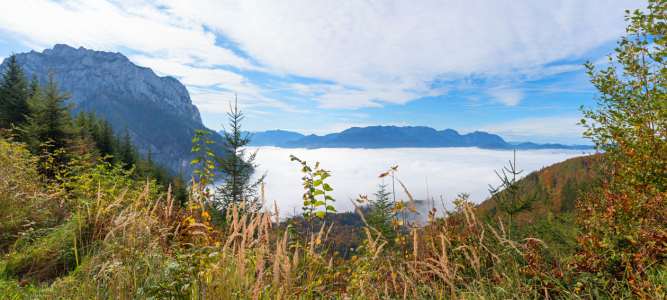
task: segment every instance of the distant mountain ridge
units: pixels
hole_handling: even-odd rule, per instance
[[[78,105],[71,112],[76,113],[80,110],[89,111],[93,109],[111,122],[116,130],[123,130],[126,125],[141,153],[146,154],[150,147],[154,159],[164,164],[174,171],[189,170],[188,163],[192,158],[190,141],[195,133],[194,129],[208,130],[203,124],[198,108],[192,103],[188,90],[176,79],[170,76],[158,77],[151,69],[135,65],[126,57],[119,53],[89,50],[82,47],[76,49],[66,45],[58,44],[51,49],[47,49],[40,53],[34,52],[16,54],[16,58],[28,77],[33,74],[46,79],[46,71],[52,67],[57,73],[55,79],[59,81],[60,90],[72,93],[72,97],[68,102]],[[216,134],[212,139],[221,140]],[[5,58],[2,65],[7,63]]]
[[[251,141],[247,146],[276,146],[276,144],[281,143],[288,141],[297,140],[304,137],[304,135],[299,133],[281,130],[268,130],[270,131],[258,132],[256,133],[245,131],[242,132],[242,136],[246,136],[248,134],[252,134]],[[224,133],[224,129],[217,132],[221,135],[225,134]]]
[[[578,145],[570,146],[558,144],[539,144],[528,142],[515,145],[506,142],[498,135],[477,131],[462,135],[452,129],[438,130],[423,126],[407,126],[403,127],[391,126],[371,126],[367,127],[352,127],[341,132],[319,136],[314,134],[306,136],[293,132],[279,130],[277,131],[257,132],[253,133],[253,140],[260,140],[256,143],[252,142],[249,146],[274,146],[286,148],[306,148],[310,149],[325,148],[370,148],[374,149],[381,148],[417,147],[425,148],[446,147],[478,147],[483,149],[502,150],[566,149],[585,150],[590,150],[592,146]]]

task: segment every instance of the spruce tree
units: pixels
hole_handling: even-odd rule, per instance
[[[121,162],[127,170],[131,169],[135,164],[136,166],[137,160],[138,152],[135,146],[132,142],[130,133],[127,125],[126,124],[124,132],[121,137],[119,135],[120,141],[118,151],[118,156],[119,162]]]
[[[246,198],[246,204],[248,204],[256,194],[257,188],[267,174],[262,175],[257,181],[253,182],[250,181],[255,169],[258,165],[254,163],[257,151],[246,156],[246,149],[243,148],[251,141],[252,134],[243,134],[241,128],[241,122],[244,118],[243,114],[238,109],[236,99],[233,109],[230,102],[230,112],[228,113],[229,125],[229,131],[225,130],[223,133],[223,155],[215,158],[220,172],[222,175],[223,185],[216,189],[216,201],[219,203],[217,208],[221,210],[224,215],[230,205],[242,203]]]
[[[88,138],[90,135],[90,122],[87,115],[85,114],[83,110],[80,110],[76,117],[75,118],[73,123],[77,130],[79,135],[83,138]]]
[[[30,80],[28,87],[29,94],[29,98],[32,98],[39,93],[42,87],[41,86],[39,82],[39,79],[37,75],[33,73]]]
[[[94,109],[90,109],[92,110],[88,113],[88,118],[90,134],[92,138],[95,142],[99,150],[101,151],[100,144],[99,146],[100,140],[100,127],[98,123],[98,120],[94,111]]]
[[[99,125],[99,134],[98,139],[95,139],[102,156],[111,155],[116,155],[116,151],[117,146],[116,141],[114,134],[114,130],[112,124],[107,120],[106,120],[101,113],[96,123]]]
[[[71,119],[70,111],[74,104],[65,105],[65,101],[71,98],[70,92],[62,92],[59,87],[59,82],[54,78],[57,73],[51,68],[47,73],[46,86],[40,91],[41,95],[36,95],[35,106],[39,109],[35,112],[34,117],[28,118],[29,124],[25,130],[28,136],[32,139],[31,144],[40,146],[43,143],[51,141],[52,149],[58,149],[65,148],[69,145],[69,141],[72,136]]]
[[[19,64],[15,54],[12,54],[8,59],[8,63],[4,68],[2,76],[0,79],[0,118],[3,118],[2,127],[9,128],[13,123],[17,128],[26,124],[26,116],[30,116],[30,109],[28,103],[28,99],[30,95],[29,85],[23,69]]]
[[[396,217],[397,213],[391,211],[393,202],[389,199],[390,192],[386,190],[387,184],[378,184],[378,191],[375,193],[376,199],[372,206],[369,208],[370,212],[366,214],[366,217],[368,224],[378,230],[387,240],[389,245],[392,246],[395,244],[394,238],[396,237],[392,224],[392,220]],[[377,232],[373,231],[371,233],[374,239],[377,235]]]
[[[516,169],[516,149],[514,152],[514,161],[509,162],[510,166],[509,168],[505,167],[502,171],[503,175],[502,177],[496,170],[497,175],[502,182],[500,186],[494,189],[490,184],[490,192],[497,208],[506,215],[508,224],[510,229],[509,234],[511,234],[511,228],[512,228],[515,216],[521,213],[531,211],[538,195],[536,192],[524,195],[523,190],[524,186],[517,181],[516,176],[523,172]],[[508,175],[512,176],[510,179]]]

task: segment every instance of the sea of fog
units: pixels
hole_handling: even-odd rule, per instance
[[[280,211],[281,218],[293,212],[295,205],[298,213],[301,209],[303,192],[301,167],[298,162],[290,161],[290,154],[304,160],[313,167],[316,162],[320,161],[320,167],[331,172],[332,176],[326,180],[334,190],[330,195],[338,201],[333,205],[339,212],[354,210],[349,198],[356,199],[361,194],[374,198],[373,193],[377,191],[377,185],[383,183],[383,179],[378,178],[380,174],[387,171],[391,167],[398,165],[398,170],[395,174],[396,178],[402,181],[414,199],[427,199],[427,178],[429,196],[435,199],[437,207],[441,207],[440,198],[444,199],[445,207],[450,210],[453,206],[452,202],[458,193],[469,193],[472,201],[478,203],[489,197],[489,184],[496,186],[500,184],[500,180],[494,172],[506,166],[513,157],[513,151],[498,151],[473,148],[405,148],[383,149],[289,149],[273,147],[249,147],[249,151],[258,150],[256,161],[259,165],[256,174],[268,173],[265,182],[265,198],[272,203],[276,201]],[[574,157],[583,155],[582,150],[530,150],[516,152],[516,162],[519,170],[524,170],[521,176],[526,176],[531,172]],[[408,201],[407,196],[397,181],[396,198]],[[384,183],[388,183],[391,191],[391,177],[384,177]]]

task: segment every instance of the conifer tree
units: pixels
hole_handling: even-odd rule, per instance
[[[135,146],[132,142],[130,133],[127,125],[126,124],[124,132],[121,137],[119,134],[120,141],[118,151],[118,157],[119,161],[123,164],[126,169],[131,169],[133,165],[136,165],[137,161],[138,152]]]
[[[98,120],[94,111],[94,109],[90,109],[92,110],[88,113],[87,119],[88,118],[90,134],[92,138],[95,142],[98,148],[101,151],[99,143],[100,143],[100,127],[98,123]]]
[[[115,149],[117,148],[116,139],[115,139],[113,127],[109,121],[104,118],[101,113],[97,121],[99,128],[98,138],[96,140],[97,145],[100,150],[102,156],[111,155],[115,155],[116,153]]]
[[[29,98],[32,98],[39,93],[42,87],[41,86],[39,82],[39,79],[37,75],[33,73],[29,82],[28,88],[29,94]]]
[[[88,138],[90,134],[90,122],[87,115],[85,114],[83,110],[82,111],[81,109],[75,118],[73,123],[77,130],[79,135],[83,138]]]
[[[396,237],[392,224],[392,220],[396,217],[397,213],[391,211],[393,202],[389,199],[390,192],[386,190],[387,184],[379,184],[377,192],[375,193],[376,199],[370,208],[370,212],[367,214],[366,218],[369,224],[376,229],[385,237],[391,247],[395,244],[394,238]],[[377,236],[377,232],[373,231],[371,233],[374,238]]]
[[[34,117],[28,118],[30,124],[25,130],[32,140],[32,145],[40,145],[50,140],[53,149],[67,148],[69,139],[72,137],[71,118],[70,111],[74,104],[65,105],[65,101],[71,98],[70,92],[62,92],[59,87],[59,82],[54,78],[57,73],[53,69],[47,70],[46,86],[40,91],[41,95],[36,95],[36,106],[38,110],[35,112]]]
[[[229,131],[225,130],[223,133],[223,155],[215,158],[220,172],[222,175],[223,185],[216,189],[216,199],[218,203],[218,207],[225,215],[227,207],[233,204],[239,204],[243,202],[245,197],[247,202],[252,201],[252,197],[256,195],[257,188],[267,174],[262,175],[257,181],[253,182],[249,181],[255,169],[258,165],[254,163],[257,151],[246,156],[246,149],[243,148],[251,141],[252,134],[243,134],[241,128],[241,122],[244,118],[243,114],[238,109],[236,99],[233,109],[230,102],[230,112],[228,113],[229,125]]]
[[[28,81],[22,68],[19,64],[15,54],[12,54],[8,59],[8,63],[4,68],[2,76],[0,79],[0,118],[3,118],[2,126],[8,128],[13,124],[18,128],[26,123],[26,116],[30,115],[30,111],[28,103],[28,99],[30,96]]]
[[[490,192],[492,196],[492,200],[496,203],[497,208],[506,215],[510,230],[510,235],[515,216],[523,212],[532,211],[534,203],[537,199],[538,194],[535,192],[529,195],[521,196],[523,187],[516,178],[516,176],[523,172],[516,169],[516,149],[514,152],[514,162],[510,161],[510,168],[505,167],[502,171],[503,177],[496,171],[497,176],[501,179],[502,183],[499,187],[495,188],[491,186]],[[512,176],[510,179],[508,175]]]

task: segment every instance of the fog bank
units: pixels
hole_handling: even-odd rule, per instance
[[[272,147],[252,147],[250,151],[259,150],[256,160],[259,165],[256,174],[268,172],[265,184],[265,197],[272,203],[275,199],[279,207],[281,218],[293,212],[295,204],[297,213],[301,211],[303,189],[300,163],[290,161],[289,156],[292,154],[305,161],[312,167],[318,160],[321,167],[331,172],[332,176],[326,180],[334,190],[330,195],[337,201],[334,205],[339,212],[352,210],[354,208],[349,199],[356,199],[360,193],[374,199],[372,195],[383,180],[377,177],[391,167],[398,165],[398,170],[395,174],[397,179],[401,180],[415,199],[426,199],[428,178],[428,194],[435,199],[437,207],[441,207],[440,196],[444,199],[445,206],[449,209],[453,208],[452,202],[458,193],[470,193],[470,199],[478,204],[489,196],[489,184],[496,186],[501,183],[493,171],[507,166],[513,155],[513,151],[498,151],[473,148],[405,148],[383,149],[288,149]],[[582,150],[531,150],[517,152],[517,166],[524,177],[531,172],[583,154]],[[407,196],[396,181],[396,199],[408,200]],[[391,177],[385,177],[384,181],[389,184],[388,188],[391,192]]]

